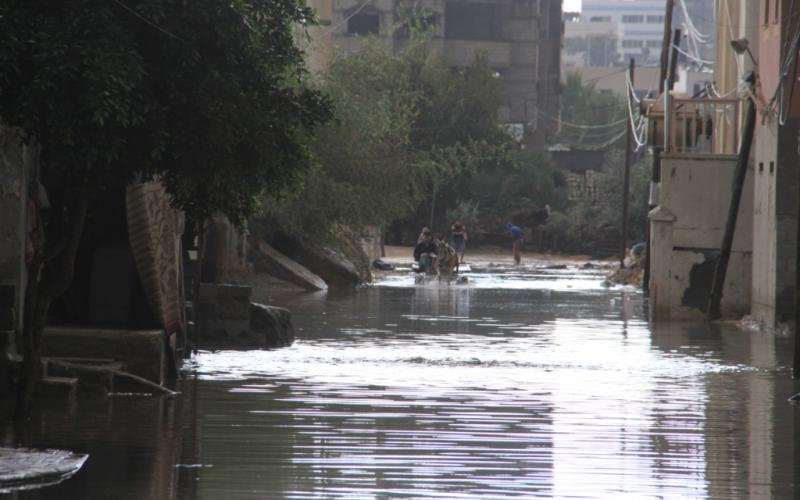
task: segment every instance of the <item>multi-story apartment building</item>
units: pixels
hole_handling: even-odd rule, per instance
[[[617,27],[617,50],[621,63],[633,58],[639,66],[658,65],[661,55],[666,5],[665,0],[583,0],[580,22],[589,23],[614,23]],[[682,28],[686,38],[681,47],[689,56],[683,55],[684,62],[700,67],[705,66],[710,68],[714,53],[714,3],[707,0],[675,0],[673,28]]]
[[[526,145],[540,145],[557,127],[560,84],[560,54],[563,28],[561,0],[372,0],[313,0],[308,3],[317,10],[322,26],[313,30],[310,59],[312,68],[323,69],[336,50],[357,50],[375,34],[379,42],[393,48],[401,48],[408,36],[403,24],[412,8],[422,12],[433,32],[433,45],[453,67],[464,67],[473,62],[476,52],[483,51],[501,81],[503,103],[502,116],[508,124],[522,131]]]

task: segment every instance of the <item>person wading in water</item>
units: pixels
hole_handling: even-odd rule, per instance
[[[510,222],[506,226],[511,235],[512,241],[512,248],[514,260],[515,264],[519,265],[521,262],[521,248],[523,244],[523,230],[519,227]]]
[[[450,228],[450,245],[458,256],[458,264],[464,264],[464,251],[467,247],[467,229],[461,221],[457,219]],[[458,271],[458,265],[456,265],[456,271]]]

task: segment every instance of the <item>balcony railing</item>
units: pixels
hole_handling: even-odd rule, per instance
[[[667,154],[717,155],[732,155],[738,152],[739,145],[740,113],[741,101],[737,99],[680,98],[669,95],[666,100],[666,120],[664,110],[665,105],[663,97],[657,100],[644,102],[644,111],[650,121],[649,132],[649,144],[655,146],[664,146],[663,151]]]
[[[675,153],[704,154],[737,154],[739,139],[739,107],[740,101],[736,99],[685,99],[671,98],[669,102],[668,144],[665,151]]]

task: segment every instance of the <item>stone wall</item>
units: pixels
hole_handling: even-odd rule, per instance
[[[272,348],[290,345],[294,340],[294,331],[291,321],[291,312],[283,308],[251,303],[252,290],[250,286],[202,283],[200,289],[197,311],[198,315],[197,324],[200,348],[205,349],[247,347],[261,347]]]

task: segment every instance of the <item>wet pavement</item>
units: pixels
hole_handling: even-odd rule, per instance
[[[721,325],[681,324],[647,325],[643,295],[630,289],[602,287],[603,271],[569,269],[551,270],[528,267],[501,274],[474,273],[468,285],[415,284],[411,275],[387,277],[381,284],[346,293],[270,293],[268,302],[292,308],[299,339],[291,348],[269,351],[200,353],[186,368],[180,398],[122,398],[42,411],[29,426],[13,430],[14,444],[63,448],[90,455],[76,476],[58,485],[14,494],[21,499],[103,498],[128,499],[323,499],[714,498],[796,498],[798,407],[786,399],[800,390],[790,378],[792,340]]]

